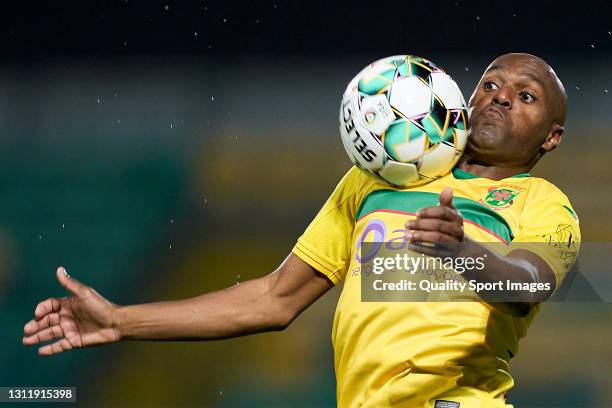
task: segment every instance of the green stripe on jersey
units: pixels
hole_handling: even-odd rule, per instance
[[[358,220],[369,213],[379,210],[388,210],[397,211],[414,214],[420,209],[426,207],[439,205],[439,194],[428,192],[402,191],[388,190],[377,190],[369,194],[363,199],[357,212],[356,219]],[[511,229],[506,220],[493,210],[479,203],[469,199],[460,197],[453,197],[453,204],[457,209],[464,219],[472,222],[496,235],[505,241],[510,242],[513,238],[513,234]]]

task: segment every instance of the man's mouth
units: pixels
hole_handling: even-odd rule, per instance
[[[501,120],[505,120],[506,116],[506,113],[501,109],[495,106],[491,105],[486,108],[482,111],[482,114],[486,114],[487,116],[496,117]]]

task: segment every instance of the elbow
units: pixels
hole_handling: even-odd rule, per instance
[[[283,310],[280,307],[275,314],[275,315],[271,320],[269,327],[271,331],[283,331],[288,328],[293,321],[297,316],[297,315],[287,310]]]

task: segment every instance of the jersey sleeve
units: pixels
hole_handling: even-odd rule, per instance
[[[357,208],[358,192],[364,176],[358,168],[354,167],[347,172],[306,230],[299,238],[293,249],[293,253],[316,270],[327,276],[334,284],[338,284],[344,277],[350,260],[350,248],[352,236],[355,225],[355,215]]]
[[[512,250],[520,248],[528,250],[537,254],[549,265],[556,277],[556,289],[560,286],[564,277],[576,260],[579,250],[581,239],[578,218],[566,196],[554,186],[548,183],[544,188],[539,188],[527,204],[520,217],[519,232],[510,246]]]

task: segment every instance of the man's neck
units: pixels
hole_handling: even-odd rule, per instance
[[[473,175],[484,178],[495,180],[499,180],[517,175],[517,174],[528,173],[529,168],[525,166],[511,166],[505,167],[493,165],[484,165],[471,160],[464,155],[460,160],[456,167]]]

